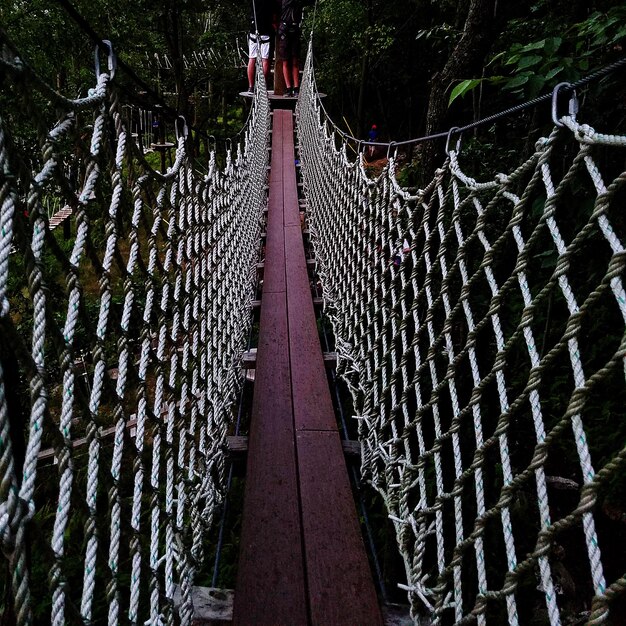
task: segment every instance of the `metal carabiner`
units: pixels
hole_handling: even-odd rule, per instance
[[[175,129],[176,139],[178,140],[181,136],[186,139],[188,136],[188,128],[185,117],[180,115],[176,118],[175,125]],[[179,127],[182,124],[180,131],[179,132]]]
[[[563,89],[569,89],[571,92],[571,96],[568,105],[568,114],[575,119],[579,109],[579,103],[576,92],[571,83],[567,82],[562,82],[555,86],[552,93],[552,121],[556,126],[561,127],[564,125],[558,117],[558,101],[559,91]]]
[[[449,129],[446,140],[445,153],[448,157],[450,154],[450,141],[453,133],[460,130],[460,127],[454,126]],[[460,133],[458,138],[455,150],[458,154],[461,146],[461,139],[462,135]]]
[[[107,64],[109,72],[109,79],[112,80],[115,74],[117,66],[117,59],[110,40],[102,40],[102,44],[108,49],[108,59]],[[96,78],[99,79],[100,75],[100,65],[99,52],[101,48],[101,45],[96,45],[94,54],[95,62],[95,68]]]

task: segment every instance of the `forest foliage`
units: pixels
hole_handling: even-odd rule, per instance
[[[515,3],[481,0],[318,0],[316,7],[306,7],[303,40],[313,34],[318,88],[328,94],[326,106],[333,120],[345,131],[364,138],[372,122],[378,125],[381,140],[405,140],[454,125],[460,126],[551,90],[558,82],[572,82],[625,55],[626,5],[616,0],[521,0]],[[120,59],[172,106],[187,116],[197,128],[223,136],[232,135],[245,114],[238,92],[245,88],[246,32],[251,4],[230,0],[140,0],[130,3],[119,0],[72,0],[72,5],[99,36],[111,40]],[[9,38],[46,80],[69,96],[77,97],[91,86],[93,73],[93,41],[67,13],[67,0],[4,0],[0,5],[0,21]],[[614,125],[623,123],[626,112],[623,76],[619,72],[590,87],[590,114]],[[146,95],[144,87],[122,72],[117,76],[131,99]],[[184,61],[204,51],[213,53],[213,62],[192,68]],[[154,56],[168,57],[171,67],[158,69]]]
[[[618,0],[519,0],[513,3],[489,0],[318,0],[317,6],[306,10],[302,36],[306,41],[313,32],[317,85],[327,96],[323,104],[340,128],[365,139],[370,124],[377,123],[381,140],[402,140],[468,123],[550,91],[561,81],[572,82],[626,55],[626,6]],[[251,1],[221,0],[71,0],[71,4],[98,35],[111,41],[118,56],[142,82],[120,69],[115,79],[130,102],[147,108],[163,102],[184,114],[195,130],[221,138],[234,135],[245,122],[246,108],[237,92],[245,88],[245,40]],[[68,97],[84,96],[94,83],[94,42],[67,12],[66,0],[0,0],[0,23],[7,36],[42,79]],[[527,152],[535,137],[551,125],[549,106],[527,112],[489,129],[489,137],[479,144],[464,137],[464,148],[475,158],[476,168],[497,158],[504,172],[509,162],[519,162],[520,147]],[[597,81],[579,95],[583,105],[581,117],[608,133],[624,132],[626,120],[626,86],[623,70]],[[414,150],[405,166],[403,181],[413,184],[443,150],[442,141],[430,152]],[[19,126],[19,105],[0,100],[0,110],[15,115]],[[616,407],[604,402],[602,420],[608,422]],[[207,52],[209,61],[195,65],[185,61]],[[547,395],[557,398],[565,377],[550,382],[556,390]],[[542,260],[550,272],[557,259],[553,256]],[[45,260],[51,272],[56,270],[52,260]],[[593,328],[600,335],[604,319]],[[603,436],[608,439],[617,433],[607,430]],[[603,441],[597,456],[610,444]],[[155,61],[167,57],[168,65]],[[623,424],[616,431],[622,437]]]

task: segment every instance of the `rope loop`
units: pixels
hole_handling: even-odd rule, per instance
[[[99,79],[100,75],[100,64],[99,51],[105,46],[107,50],[107,68],[108,66],[110,81],[114,78],[117,66],[117,59],[110,40],[102,40],[102,44],[95,47],[94,55],[95,63],[95,68],[96,78]]]
[[[566,89],[572,92],[570,98],[568,105],[568,113],[575,121],[579,108],[579,104],[574,86],[568,82],[562,82],[555,86],[552,93],[552,119],[554,124],[559,127],[563,127],[564,125],[560,120],[558,116],[558,102],[559,92]]]
[[[396,142],[393,141],[388,144],[387,155],[387,160],[388,158],[389,160],[392,149],[395,145],[396,148],[395,151],[393,155],[393,158],[396,158],[397,154],[397,149]]]

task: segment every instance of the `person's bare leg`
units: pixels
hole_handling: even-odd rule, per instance
[[[264,59],[262,60],[263,74],[267,83],[267,79],[269,74],[270,67],[270,63],[269,59]]]
[[[249,90],[252,91],[254,85],[255,79],[255,69],[256,57],[250,57],[249,59],[247,71]]]
[[[286,89],[292,89],[292,82],[291,75],[292,77],[291,66],[291,60],[285,59],[283,62],[283,74],[285,82]]]
[[[291,65],[293,85],[295,88],[299,88],[299,64],[298,59],[294,57],[291,61]]]

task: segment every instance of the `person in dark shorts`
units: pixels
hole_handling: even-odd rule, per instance
[[[253,5],[251,10],[249,36],[248,34],[249,61],[247,69],[248,85],[248,91],[252,92],[254,87],[255,73],[255,65],[258,51],[260,47],[262,63],[263,73],[266,80],[269,73],[270,61],[271,44],[274,34],[274,23],[275,0],[253,0]]]
[[[280,21],[278,29],[278,49],[280,56],[283,60],[283,72],[286,88],[285,96],[290,97],[298,95],[299,89],[299,67],[300,45],[300,25],[302,18],[302,10],[303,0],[282,0],[281,7]]]

